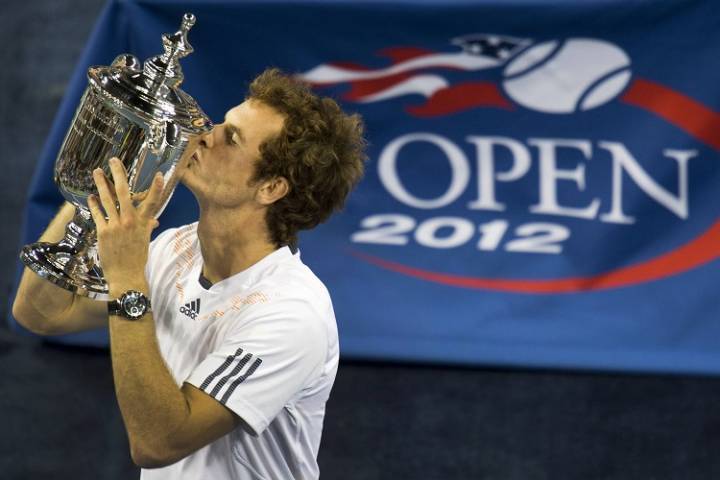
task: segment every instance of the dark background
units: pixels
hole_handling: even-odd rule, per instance
[[[328,408],[319,460],[324,479],[720,479],[720,380],[716,378],[508,370],[372,363],[343,361]],[[55,346],[8,331],[3,322],[0,328],[0,479],[134,479],[140,474],[130,461],[125,433],[114,395],[109,354],[104,350]],[[0,144],[2,152],[0,219],[4,234],[0,243],[1,314],[4,319],[10,306],[26,192],[38,157],[72,71],[103,3],[99,0],[0,0]]]

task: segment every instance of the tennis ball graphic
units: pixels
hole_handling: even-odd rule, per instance
[[[508,96],[518,104],[530,109],[547,113],[570,113],[592,109],[610,101],[623,91],[631,77],[630,60],[626,53],[618,47],[608,42],[594,39],[574,38],[564,42],[548,41],[535,45],[517,55],[506,67],[503,73],[503,87]]]

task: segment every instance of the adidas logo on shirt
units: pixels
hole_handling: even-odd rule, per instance
[[[200,298],[199,298],[191,302],[189,302],[184,305],[180,307],[180,312],[184,314],[194,320],[195,320],[200,312]]]

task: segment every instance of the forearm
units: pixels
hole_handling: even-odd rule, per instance
[[[133,321],[117,316],[111,316],[109,320],[112,364],[116,394],[128,435],[133,458],[136,463],[142,466],[158,466],[173,438],[173,434],[181,428],[190,412],[186,399],[169,371],[161,355],[156,337],[154,319],[149,312],[139,320]],[[136,282],[128,282],[118,289],[112,288],[112,295],[119,296],[119,291],[136,290],[148,294],[149,288],[143,279]]]
[[[73,304],[74,294],[51,283],[26,267],[23,272],[16,296],[13,305],[13,315],[21,324],[34,331],[41,333],[54,329],[49,325],[57,320]],[[65,227],[72,219],[75,211],[75,207],[66,202],[44,232],[38,241],[45,242],[58,242],[64,237]]]

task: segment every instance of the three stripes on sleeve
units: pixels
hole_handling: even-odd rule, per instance
[[[225,405],[228,400],[237,387],[255,372],[262,362],[261,358],[257,357],[251,362],[253,355],[247,352],[242,358],[243,348],[238,348],[234,354],[227,357],[225,361],[202,382],[200,389],[212,396]]]

